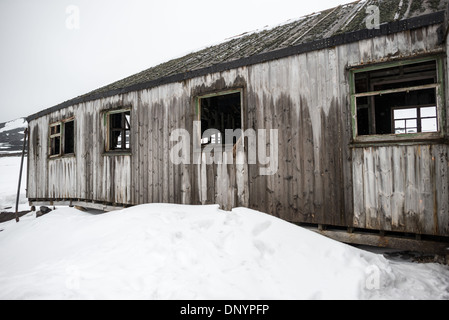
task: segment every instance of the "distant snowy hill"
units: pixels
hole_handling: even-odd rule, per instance
[[[6,123],[0,123],[0,155],[19,153],[22,151],[24,134],[24,131],[28,124],[24,118],[20,118]]]

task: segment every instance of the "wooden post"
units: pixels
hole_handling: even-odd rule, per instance
[[[19,176],[18,191],[17,189],[16,205],[15,216],[16,222],[19,222],[20,221],[18,211],[19,201],[20,193],[22,178],[23,166],[25,154],[26,145],[27,141],[28,133],[28,128],[26,128],[24,134],[24,138],[22,154],[20,171]]]

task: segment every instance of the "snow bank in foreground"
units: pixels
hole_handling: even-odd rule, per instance
[[[230,213],[219,210],[217,206],[146,205],[98,216],[68,208],[61,208],[39,219],[30,214],[18,224],[11,221],[0,226],[0,266],[0,299],[255,299],[354,299],[377,298],[449,299],[449,269],[439,265],[420,265],[387,261],[383,256],[370,253],[339,243],[270,216],[247,209],[235,209]]]

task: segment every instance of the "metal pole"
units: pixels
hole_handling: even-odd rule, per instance
[[[24,140],[22,153],[21,164],[20,170],[18,187],[16,201],[16,207],[15,216],[16,222],[19,222],[20,221],[18,211],[19,201],[21,185],[23,168],[25,154],[26,148],[27,139],[28,135],[28,128],[26,128],[24,134]]]

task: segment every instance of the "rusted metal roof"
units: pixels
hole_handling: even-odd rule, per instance
[[[449,0],[366,0],[358,1],[306,16],[294,21],[273,28],[245,34],[232,38],[225,42],[164,63],[96,90],[55,107],[29,117],[29,121],[55,109],[118,94],[154,87],[162,84],[184,80],[212,72],[216,72],[276,59],[291,55],[344,44],[378,36],[402,31],[438,23],[443,23],[448,9]],[[367,31],[367,21],[370,6],[378,6],[381,28]]]

